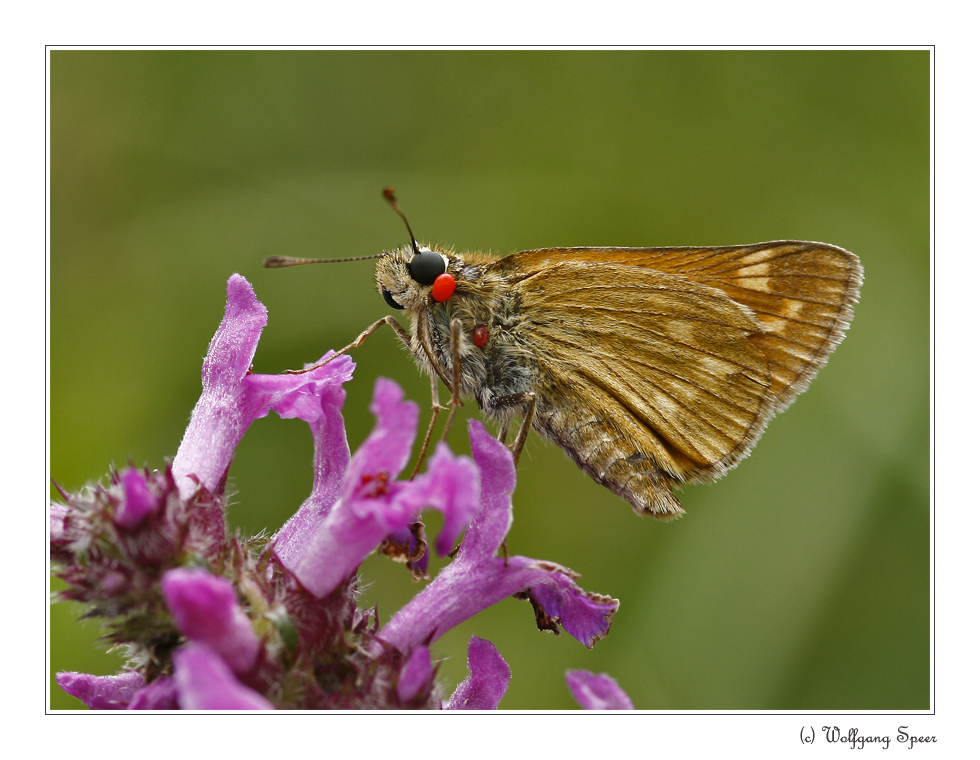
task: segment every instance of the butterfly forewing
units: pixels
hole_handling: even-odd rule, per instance
[[[857,299],[863,273],[858,257],[846,250],[827,244],[797,241],[778,241],[744,246],[636,248],[562,248],[528,251],[513,255],[513,266],[525,273],[542,270],[556,262],[566,260],[613,262],[680,275],[720,290],[737,302],[751,309],[759,325],[759,333],[751,339],[764,351],[770,365],[771,389],[776,402],[775,410],[783,409],[804,389],[832,350],[842,339],[852,317],[852,308]]]
[[[843,249],[816,243],[782,241],[773,243],[717,248],[565,248],[521,252],[493,265],[520,297],[526,321],[527,341],[540,355],[541,385],[536,427],[559,443],[590,475],[631,501],[636,509],[668,517],[681,511],[669,493],[669,485],[717,477],[746,456],[772,416],[803,390],[846,330],[862,278],[857,258]]]

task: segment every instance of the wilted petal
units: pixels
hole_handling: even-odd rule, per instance
[[[525,594],[532,603],[539,618],[539,628],[557,631],[557,622],[571,635],[589,648],[608,633],[613,615],[619,608],[618,600],[597,593],[584,591],[572,580],[576,576],[573,572],[554,563],[530,560],[524,557],[515,557],[511,562],[516,570],[523,565],[530,572],[534,572],[536,577],[527,584]]]
[[[139,470],[129,468],[122,474],[121,481],[124,491],[124,500],[120,503],[114,518],[115,523],[121,528],[130,530],[138,526],[149,515],[157,511],[159,504],[158,499],[153,495]]]
[[[491,642],[474,636],[470,640],[467,659],[470,675],[461,682],[446,705],[446,709],[455,710],[489,710],[496,709],[505,694],[511,675],[509,667]]]
[[[394,531],[386,536],[382,544],[378,551],[396,561],[405,563],[416,579],[428,579],[427,571],[430,556],[424,525],[421,521],[415,521],[403,528]]]
[[[162,591],[179,629],[188,639],[208,645],[212,651],[220,655],[235,672],[244,673],[254,666],[259,649],[259,642],[247,616],[240,606],[230,582],[203,569],[178,569],[167,571],[162,580]]]
[[[62,672],[57,674],[56,678],[59,685],[64,691],[80,700],[90,708],[97,710],[125,710],[135,694],[144,686],[144,678],[139,672],[131,671],[109,676],[98,676],[72,672]]]
[[[420,690],[430,682],[432,677],[431,659],[428,647],[422,646],[415,650],[400,670],[397,685],[397,693],[400,700],[407,703],[418,694]]]
[[[587,670],[575,670],[566,672],[566,681],[576,701],[586,710],[634,710],[633,704],[628,696],[613,678],[605,674],[595,674]]]
[[[405,653],[424,641],[434,641],[456,625],[501,600],[514,595],[522,595],[531,600],[535,607],[539,627],[558,632],[558,623],[588,648],[608,633],[612,617],[619,605],[618,600],[582,590],[571,578],[568,570],[552,563],[546,563],[524,557],[492,558],[476,563],[463,563],[458,556],[433,581],[398,612],[379,633],[380,637]]]
[[[221,657],[204,644],[191,642],[173,654],[174,676],[180,707],[185,710],[269,710],[274,709],[273,705],[260,694],[240,683]]]

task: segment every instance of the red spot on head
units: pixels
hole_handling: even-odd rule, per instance
[[[454,292],[456,284],[453,275],[446,273],[442,273],[436,278],[432,286],[432,296],[435,301],[442,303],[448,301]]]
[[[489,337],[488,326],[480,324],[474,329],[473,336],[473,341],[476,346],[482,348],[488,343]]]

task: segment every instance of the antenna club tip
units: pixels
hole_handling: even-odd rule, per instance
[[[383,197],[390,202],[395,202],[395,189],[391,186],[383,188],[382,193]]]
[[[263,266],[267,268],[276,268],[286,266],[288,265],[286,257],[278,256],[268,256],[263,261]]]

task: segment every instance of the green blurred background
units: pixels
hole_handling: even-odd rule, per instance
[[[918,710],[930,708],[929,322],[930,268],[930,57],[927,51],[57,51],[50,53],[50,457],[52,478],[72,490],[129,461],[158,467],[175,452],[200,388],[200,362],[222,315],[226,280],[235,271],[247,276],[271,314],[253,368],[270,374],[317,358],[389,311],[373,287],[373,261],[293,270],[264,270],[266,255],[339,256],[370,254],[405,244],[406,230],[379,194],[392,184],[419,240],[499,253],[546,246],[736,244],[786,238],[827,241],[858,253],[867,276],[851,331],[809,391],[773,422],[750,458],[718,483],[687,488],[682,497],[689,515],[669,525],[634,516],[629,506],[587,478],[555,447],[532,436],[521,462],[509,551],[561,563],[581,573],[581,586],[622,600],[610,635],[589,652],[572,638],[537,632],[528,603],[508,599],[453,630],[435,645],[448,693],[466,674],[465,651],[471,634],[492,639],[514,674],[502,709],[572,709],[563,671],[580,667],[612,674],[640,708],[660,710]],[[305,424],[272,416],[252,425],[230,472],[237,495],[229,519],[244,531],[276,530],[310,491],[312,444]],[[346,415],[352,448],[371,430],[368,402],[377,375],[395,378],[425,408],[430,390],[407,355],[386,330],[353,354],[360,368],[348,389]],[[99,651],[96,626],[78,624],[73,607],[59,602],[51,610],[52,709],[80,707],[53,683],[54,671],[117,672],[121,659]],[[371,584],[363,598],[387,619],[417,591],[404,569],[372,556],[361,570]],[[464,423],[450,437],[455,451],[468,451]]]

